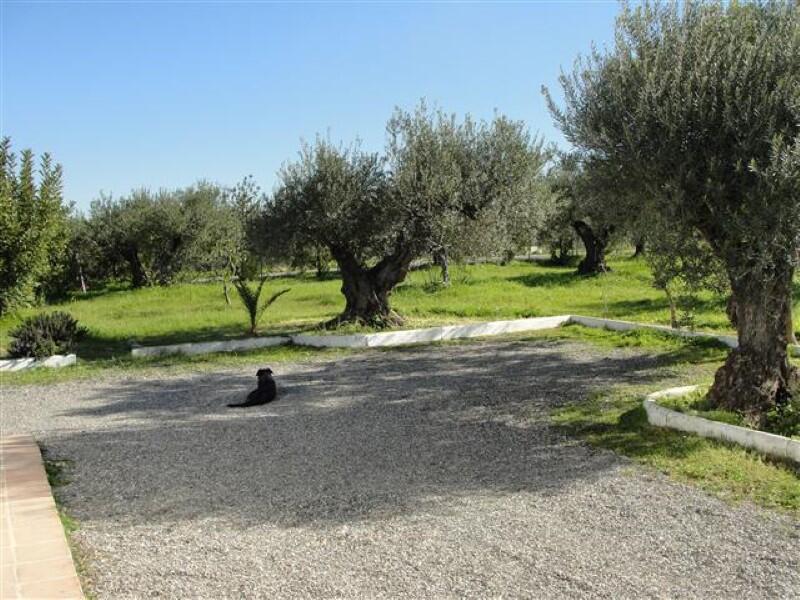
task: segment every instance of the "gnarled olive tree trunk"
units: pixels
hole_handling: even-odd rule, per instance
[[[380,260],[377,264],[369,268],[365,267],[351,254],[342,250],[332,249],[332,254],[339,267],[342,280],[342,292],[346,300],[344,312],[328,323],[329,327],[348,322],[356,322],[381,327],[402,324],[403,318],[391,309],[390,296],[395,286],[405,280],[414,254],[410,250],[401,248]]]
[[[788,346],[791,327],[791,292],[793,269],[787,265],[768,274],[763,274],[732,280],[732,298],[728,305],[728,313],[737,330],[740,345],[731,351],[724,365],[717,371],[714,384],[709,393],[709,398],[713,404],[722,408],[742,412],[754,423],[760,423],[767,411],[788,401],[795,387],[800,383],[797,370],[789,364]]]
[[[611,270],[606,263],[605,256],[606,251],[613,228],[611,227],[605,227],[596,232],[589,224],[581,220],[576,220],[572,225],[584,244],[586,254],[584,258],[580,263],[578,267],[578,273],[584,275],[593,275],[607,272]]]

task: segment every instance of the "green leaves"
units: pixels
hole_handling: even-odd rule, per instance
[[[88,332],[70,314],[60,311],[49,313],[43,313],[27,319],[8,334],[12,339],[9,349],[9,355],[16,358],[26,357],[43,358],[56,354],[69,352],[73,350],[76,343]]]
[[[290,288],[283,289],[275,293],[264,303],[260,303],[260,299],[264,284],[266,280],[263,278],[255,288],[251,287],[246,281],[237,279],[233,283],[239,297],[248,314],[249,322],[249,333],[255,335],[257,331],[257,327],[260,320],[267,308],[271,305],[281,296],[289,292]]]
[[[0,144],[0,315],[22,304],[32,302],[36,293],[50,272],[51,264],[65,247],[66,241],[65,231],[68,208],[63,204],[62,191],[62,173],[60,165],[55,165],[48,154],[43,155],[40,162],[38,185],[35,170],[35,157],[30,150],[23,150],[18,170],[9,138],[4,138]]]

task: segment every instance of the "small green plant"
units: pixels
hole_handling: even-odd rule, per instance
[[[265,303],[261,304],[260,299],[265,281],[263,278],[254,289],[245,280],[238,280],[234,281],[234,286],[242,303],[247,311],[249,319],[249,334],[256,335],[258,323],[266,309],[272,304],[281,296],[290,291],[290,288],[286,288],[277,292],[270,297]]]
[[[9,349],[9,354],[15,358],[31,357],[36,358],[44,358],[55,354],[66,353],[74,349],[75,345],[86,333],[86,329],[80,326],[77,320],[65,312],[57,311],[50,313],[43,313],[29,318],[24,321],[9,334],[12,339]]]
[[[800,390],[797,390],[791,398],[769,411],[766,415],[765,430],[784,436],[800,438]]]

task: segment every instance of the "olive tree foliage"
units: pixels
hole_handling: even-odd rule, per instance
[[[517,247],[530,246],[532,224],[536,219],[538,187],[544,167],[552,154],[541,139],[532,137],[523,124],[498,114],[489,122],[478,122],[467,116],[459,122],[454,115],[431,109],[423,102],[412,113],[397,109],[387,125],[387,158],[394,191],[404,206],[405,213],[419,216],[420,239],[427,239],[428,250],[442,270],[444,284],[449,282],[448,263],[451,258],[458,260],[473,256],[483,256],[514,251]]]
[[[559,181],[562,176],[559,169],[558,162],[548,172],[541,185],[541,190],[537,197],[538,218],[531,222],[535,243],[539,246],[549,251],[551,263],[565,267],[573,261],[575,250],[575,232],[572,226],[573,220],[571,196],[562,189]]]
[[[61,251],[52,257],[50,274],[42,284],[43,295],[47,301],[62,300],[75,289],[85,293],[96,283],[102,283],[107,279],[106,262],[95,240],[92,235],[88,219],[79,213],[68,216],[64,233],[64,245]]]
[[[9,138],[4,138],[0,143],[0,316],[21,305],[34,301],[44,281],[49,275],[53,262],[64,246],[66,222],[69,209],[64,203],[62,193],[62,167],[54,163],[49,153],[41,156],[37,175],[34,154],[29,150],[23,150],[20,155],[19,167]]]
[[[643,255],[652,273],[653,286],[665,294],[669,306],[671,327],[676,328],[687,327],[694,330],[695,322],[695,312],[698,302],[698,294],[702,291],[710,291],[719,296],[731,293],[729,287],[723,264],[714,254],[708,244],[697,231],[687,231],[673,226],[674,218],[666,219],[661,215],[653,213],[647,223],[643,223],[640,230],[641,240],[646,240],[648,251]]]
[[[235,228],[222,209],[223,191],[217,186],[203,181],[191,187],[174,191],[162,190],[155,192],[145,189],[135,190],[128,196],[117,199],[102,197],[92,203],[89,218],[90,234],[105,262],[106,273],[110,276],[127,276],[133,288],[148,285],[170,285],[184,271],[190,269],[208,269],[222,261],[227,250],[219,247],[227,245]]]
[[[719,370],[708,398],[719,406],[740,411],[758,422],[768,410],[788,404],[799,379],[786,354],[791,318],[791,291],[800,228],[800,4],[790,1],[712,4],[691,1],[678,4],[647,3],[624,7],[617,21],[615,46],[578,61],[572,73],[561,75],[565,99],[563,108],[550,101],[552,113],[568,140],[581,152],[582,160],[637,193],[628,194],[630,212],[662,215],[688,235],[698,234],[724,267],[731,289],[739,345]]]
[[[448,253],[465,249],[472,222],[490,223],[489,214],[511,217],[514,203],[524,197],[543,164],[541,145],[532,141],[521,125],[498,116],[490,123],[477,123],[469,118],[461,120],[421,103],[412,113],[397,109],[388,124],[385,156],[363,152],[359,146],[339,147],[322,140],[302,148],[299,160],[285,166],[280,174],[281,184],[269,206],[264,230],[283,250],[295,253],[323,245],[339,267],[346,307],[335,323],[353,320],[379,326],[403,321],[391,308],[389,298],[394,287],[404,280],[413,259],[435,253],[445,266]]]
[[[187,262],[196,271],[212,273],[221,278],[224,296],[227,304],[231,305],[230,286],[231,281],[253,278],[258,268],[258,254],[254,234],[263,200],[263,194],[251,176],[247,176],[231,188],[223,189],[216,186],[200,185],[183,192],[184,207],[192,237],[188,250]]]

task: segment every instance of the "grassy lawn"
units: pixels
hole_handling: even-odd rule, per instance
[[[581,403],[563,408],[553,415],[554,422],[568,435],[576,436],[593,445],[619,453],[658,470],[677,480],[693,484],[732,502],[749,501],[764,507],[780,509],[800,517],[800,469],[786,462],[769,459],[757,453],[732,445],[677,431],[649,426],[642,402],[645,395],[660,388],[650,385],[617,385],[595,393]],[[727,351],[713,343],[659,338],[659,334],[634,332],[622,334],[592,330],[573,334],[590,343],[618,346],[639,346],[657,350],[669,377],[679,382],[661,386],[696,384],[710,385],[715,371],[724,359]],[[736,420],[736,415],[724,414],[716,417],[727,420]],[[689,397],[675,404],[693,401]]]
[[[610,261],[614,271],[604,276],[587,278],[575,275],[573,267],[554,267],[536,263],[516,262],[506,266],[488,264],[454,268],[452,287],[443,289],[436,284],[437,270],[415,270],[393,295],[394,307],[408,318],[408,327],[480,320],[542,316],[571,313],[663,324],[669,324],[668,306],[663,294],[651,287],[649,271],[642,260],[617,259]],[[231,338],[245,335],[246,314],[235,298],[233,306],[226,306],[219,283],[205,284],[184,284],[135,290],[115,289],[101,291],[84,296],[77,294],[68,301],[46,309],[68,311],[89,329],[89,335],[78,347],[78,356],[85,361],[108,360],[128,355],[131,343],[150,345]],[[344,306],[337,278],[319,281],[310,275],[275,279],[265,288],[265,295],[288,286],[292,291],[278,300],[263,316],[261,334],[296,331],[311,328],[339,313]],[[697,329],[728,331],[729,326],[719,299],[704,295],[698,308]],[[31,308],[0,320],[0,353],[8,344],[8,331],[21,319],[42,310]],[[800,303],[800,284],[796,297]]]

